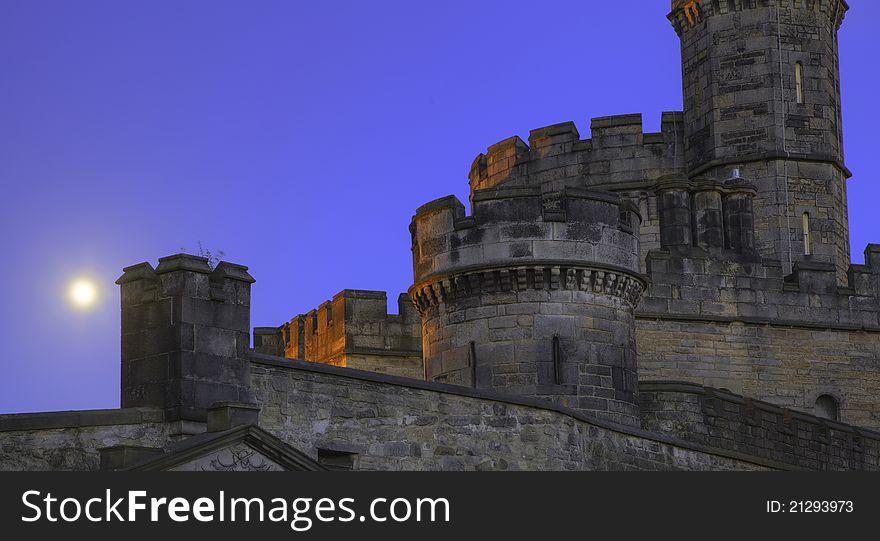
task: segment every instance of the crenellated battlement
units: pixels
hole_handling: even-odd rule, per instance
[[[880,331],[880,247],[871,244],[866,250],[866,264],[849,266],[849,284],[838,285],[835,266],[829,263],[805,261],[795,263],[791,274],[784,274],[781,263],[773,260],[754,261],[750,260],[718,259],[704,252],[692,250],[688,252],[660,250],[649,252],[647,272],[652,282],[639,310],[644,317],[693,317],[725,322],[734,321],[815,327]]]
[[[531,130],[528,145],[517,135],[490,146],[485,153],[478,155],[473,162],[469,174],[471,192],[501,185],[542,185],[551,190],[581,186],[615,189],[627,185],[649,182],[664,175],[682,173],[684,146],[684,128],[682,112],[667,112],[662,115],[660,132],[644,133],[641,114],[634,114],[593,118],[590,123],[591,139],[582,140],[574,123],[567,122]]]
[[[254,280],[243,266],[222,261],[212,270],[206,258],[183,254],[159,258],[159,264],[155,269],[147,262],[127,267],[116,282],[120,287],[122,318],[121,356],[122,358],[121,407],[152,407],[164,409],[167,419],[178,421],[204,421],[208,407],[218,401],[249,401],[249,363],[245,360],[250,342],[250,289]]]
[[[687,0],[672,0],[672,6],[671,11],[667,17],[675,30],[680,36],[689,28],[702,24],[713,16],[766,8],[780,8],[780,17],[784,12],[787,19],[809,15],[820,16],[833,25],[835,30],[839,29],[849,8],[846,0]]]
[[[835,265],[826,262],[802,260],[794,263],[792,273],[786,273],[781,262],[770,260],[755,261],[718,258],[699,250],[655,250],[648,253],[647,268],[650,285],[637,310],[640,372],[648,379],[683,380],[706,386],[724,387],[739,393],[805,411],[813,411],[818,396],[833,395],[843,422],[876,428],[879,411],[876,399],[878,361],[880,352],[880,246],[870,244],[865,255],[866,264],[849,266],[849,284],[839,285]]]
[[[541,186],[507,186],[477,191],[472,195],[473,214],[466,216],[464,206],[456,197],[450,196],[430,202],[417,210],[411,225],[415,282],[419,284],[435,277],[468,268],[485,267],[505,267],[542,262],[598,265],[638,275],[638,231],[641,218],[636,207],[627,200],[610,192],[571,187],[557,192],[543,192]]]
[[[287,323],[277,327],[255,329],[254,347],[257,352],[284,356],[288,358],[414,377],[422,378],[420,346],[421,334],[418,314],[407,296],[403,293],[397,298],[398,314],[389,314],[387,308],[387,294],[382,291],[374,291],[345,289],[314,309],[294,317]]]

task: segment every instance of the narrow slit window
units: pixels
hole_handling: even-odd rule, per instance
[[[812,237],[811,230],[810,217],[809,213],[804,212],[802,217],[803,225],[803,230],[804,252],[805,255],[812,255],[813,251]]]
[[[804,102],[803,68],[800,62],[795,63],[795,76],[796,98],[798,104],[803,104]]]
[[[554,336],[552,340],[552,350],[553,372],[553,383],[558,385],[562,383],[562,379],[561,375],[562,371],[562,354],[559,336]]]
[[[471,341],[469,344],[469,360],[471,376],[471,384],[473,388],[477,388],[477,381],[476,358],[476,353],[475,342]]]

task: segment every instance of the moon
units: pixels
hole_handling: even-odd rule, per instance
[[[94,283],[86,279],[76,279],[71,285],[69,289],[69,298],[73,305],[79,308],[84,309],[92,307],[95,303],[97,299],[97,288]]]

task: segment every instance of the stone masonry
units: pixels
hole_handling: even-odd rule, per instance
[[[445,198],[420,207],[411,224],[415,284],[409,291],[422,316],[425,367],[428,380],[468,385],[482,389],[502,390],[520,396],[543,397],[576,410],[624,424],[638,425],[634,309],[646,284],[638,271],[638,216],[633,206],[613,194],[573,188],[543,193],[536,186],[484,189],[473,194],[473,215],[466,218],[463,205],[456,198]]]
[[[251,453],[272,469],[464,470],[880,470],[880,244],[866,247],[864,265],[850,262],[842,136],[837,34],[849,6],[842,0],[674,0],[669,18],[681,42],[684,111],[662,114],[660,133],[644,133],[640,114],[592,118],[588,140],[569,122],[532,130],[526,142],[515,136],[491,146],[471,164],[469,210],[452,195],[418,207],[411,222],[413,285],[398,299],[398,314],[388,314],[386,293],[344,289],[330,301],[279,326],[254,329],[253,349],[249,349],[250,289],[254,281],[246,267],[180,254],[125,268],[121,278],[122,355],[121,409],[0,416],[0,469],[196,469]]]
[[[387,293],[379,291],[343,290],[316,309],[295,317],[278,328],[254,328],[254,349],[259,352],[333,365],[422,379],[424,375],[421,351],[421,327],[419,315],[407,296],[401,294],[397,301],[398,314],[387,314]]]

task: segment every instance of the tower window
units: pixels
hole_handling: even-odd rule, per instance
[[[839,420],[839,405],[837,400],[831,395],[824,394],[817,398],[815,411],[817,416],[828,419],[835,420]]]
[[[803,73],[803,65],[798,61],[795,65],[795,76],[796,98],[798,104],[804,104],[804,96]]]
[[[471,385],[473,388],[477,388],[477,366],[476,347],[475,342],[471,341],[469,344],[468,354],[469,368],[470,366]]]
[[[805,255],[812,255],[813,253],[812,237],[811,230],[810,217],[809,213],[804,212],[802,216],[803,226],[803,230],[804,252]]]
[[[554,384],[562,384],[562,352],[559,337],[555,335],[552,340],[552,350],[553,372],[553,376]]]

